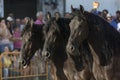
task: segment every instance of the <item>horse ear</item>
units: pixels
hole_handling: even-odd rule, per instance
[[[30,25],[31,29],[33,24],[34,22],[34,21],[31,17],[30,23],[31,27]]]
[[[72,5],[71,6],[71,11],[74,11],[74,9]]]
[[[81,4],[80,6],[80,11],[83,15],[84,13],[84,8]]]
[[[22,37],[26,31],[27,30],[30,28],[32,28],[32,25],[34,24],[32,24],[30,19],[29,19],[26,24],[24,28],[23,29],[22,33],[21,34]]]
[[[51,13],[49,12],[48,11],[46,16],[47,20],[50,20],[51,18]]]

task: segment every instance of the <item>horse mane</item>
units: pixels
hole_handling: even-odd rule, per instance
[[[44,25],[44,24],[41,25],[33,24],[31,29],[32,37],[31,38],[38,41],[38,40],[41,41],[44,35],[43,31]]]
[[[100,56],[100,61],[102,61],[101,64],[105,65],[110,62],[111,58],[114,56],[120,55],[119,53],[120,52],[116,52],[116,48],[117,50],[118,51],[120,50],[120,45],[117,44],[120,44],[120,35],[119,33],[115,28],[102,18],[98,16],[88,12],[85,12],[85,16],[87,20],[90,34],[89,38],[92,39],[92,43],[94,46],[94,48],[96,48],[96,50],[100,50],[98,51],[98,55]],[[102,46],[98,48],[102,48],[101,49],[97,49],[98,46]],[[95,42],[100,42],[97,44],[95,44]]]
[[[62,35],[64,39],[68,39],[68,38],[70,34],[70,29],[69,24],[71,20],[71,19],[64,18],[60,18],[56,21],[57,23],[59,28]]]
[[[43,48],[44,40],[44,33],[43,32],[44,24],[41,25],[33,24],[31,28],[31,37],[30,38],[33,44],[37,46],[34,47],[41,49]]]
[[[58,18],[57,21],[55,17],[52,17],[50,20],[50,22],[49,20],[47,24],[48,26],[46,26],[46,32],[48,32],[50,28],[51,27],[47,27],[50,26],[53,22],[56,22],[57,25],[54,27],[58,27],[57,28],[60,32],[60,33],[64,39],[68,39],[68,38],[70,34],[70,29],[69,24],[71,20],[72,19],[62,18]],[[51,24],[51,22],[52,22],[52,23]]]
[[[31,29],[33,33],[39,33],[42,28],[43,28],[44,24],[40,25],[34,24],[32,25],[32,29]]]
[[[119,37],[120,39],[120,35],[118,31],[111,25],[105,20],[102,18],[92,13],[86,12],[85,11],[85,15],[88,20],[88,24],[92,25],[93,27],[93,24],[97,25],[101,24],[99,25],[102,25],[100,27],[104,32],[105,30],[106,36],[107,36],[111,38],[116,39],[116,37]],[[98,27],[99,27],[100,26],[98,26]]]

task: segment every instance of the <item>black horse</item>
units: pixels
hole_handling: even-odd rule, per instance
[[[34,55],[37,50],[38,52],[38,50],[43,48],[44,40],[45,40],[44,35],[45,35],[44,30],[44,28],[45,30],[44,25],[40,25],[32,24],[28,23],[26,26],[24,32],[23,30],[22,39],[23,37],[22,42],[22,47],[21,52],[22,54],[21,59],[22,57],[22,62],[23,66],[26,66],[30,64],[30,61]]]
[[[43,51],[42,49],[42,54],[45,58],[46,57],[52,61],[52,63],[56,68],[56,73],[55,73],[57,77],[58,78],[53,78],[56,80],[68,80],[63,71],[64,63],[67,59],[67,55],[65,49],[65,48],[67,41],[68,38],[70,33],[69,26],[70,21],[69,19],[61,18],[57,19],[53,17],[54,18],[49,17],[49,20],[47,24],[45,25],[49,27],[49,29],[46,36]]]
[[[71,33],[68,41],[67,50],[71,55],[77,56],[81,55],[79,51],[79,47],[84,41],[88,41],[87,42],[90,48],[94,59],[94,63],[93,70],[96,80],[119,80],[120,78],[120,68],[119,70],[120,64],[119,66],[120,60],[120,34],[106,21],[98,16],[93,14],[83,10],[85,9],[81,6],[80,5],[80,9],[78,9],[71,7],[72,11],[72,13],[74,16],[74,17],[70,24],[71,29]],[[95,69],[96,68],[98,69]]]

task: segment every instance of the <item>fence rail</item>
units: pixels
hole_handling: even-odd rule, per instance
[[[5,52],[1,54],[0,57],[0,80],[48,80],[48,66],[47,62],[42,62],[42,60],[41,62],[37,64],[36,62],[37,59],[39,58],[35,57],[31,62],[31,65],[25,69],[23,69],[20,61],[20,52]],[[42,67],[43,70],[41,70],[41,65]],[[37,61],[37,62],[41,61],[39,59],[39,61]]]

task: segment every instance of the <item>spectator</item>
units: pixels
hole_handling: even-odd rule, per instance
[[[100,11],[98,11],[98,16],[102,17],[102,12]]]
[[[7,18],[10,17],[11,17],[12,21],[14,22],[15,21],[14,14],[13,13],[9,13]]]
[[[119,33],[120,31],[120,16],[118,19],[117,30]]]
[[[23,19],[21,20],[20,31],[22,32],[25,26],[25,20]]]
[[[116,22],[110,14],[108,13],[106,17],[108,22],[116,29],[117,29],[117,23]]]
[[[120,17],[120,10],[117,10],[116,13],[116,17]]]
[[[4,48],[4,52],[6,52],[7,54],[2,56],[4,57],[2,59],[3,63],[4,67],[3,65],[4,69],[3,67],[3,75],[7,80],[7,78],[9,75],[9,68],[12,64],[12,62],[9,56],[8,55],[7,51],[8,53],[10,51],[9,48],[10,47],[5,46]]]
[[[115,19],[118,24],[120,16],[120,11],[118,11],[120,10],[116,11],[116,18]]]
[[[108,22],[111,23],[112,19],[112,16],[108,13],[106,16]]]
[[[45,24],[44,17],[43,18],[43,13],[40,11],[39,13],[38,11],[36,15],[37,19],[34,23],[38,25]]]
[[[12,36],[13,34],[13,29],[14,23],[12,18],[11,17],[7,17],[7,27],[9,31],[11,34]]]
[[[98,15],[98,13],[97,9],[92,9],[91,12],[92,13],[96,15]]]
[[[117,26],[117,31],[120,32],[120,23],[118,23]]]
[[[59,18],[61,17],[61,14],[58,12],[55,12],[54,14],[54,18],[55,16],[57,20]]]
[[[106,20],[107,20],[107,14],[109,13],[107,9],[104,9],[102,12],[102,18]]]
[[[66,12],[68,13],[65,13],[64,17],[70,19],[72,17],[70,13]]]
[[[97,10],[100,5],[99,2],[95,1],[93,3],[93,9],[91,11],[93,14],[98,15],[98,11]]]
[[[9,40],[12,39],[12,36],[9,31],[5,23],[5,21],[2,17],[0,20],[0,38],[1,36],[0,45],[0,53],[4,51],[4,47],[7,46],[11,49],[9,50],[13,50],[13,43]]]
[[[14,29],[14,35],[13,33],[14,41],[14,49],[20,51],[22,42],[21,39],[21,32],[19,27],[17,25]]]
[[[15,21],[15,25],[17,25],[19,28],[21,24],[21,19],[17,18]],[[15,27],[16,26],[14,26],[14,27]]]

